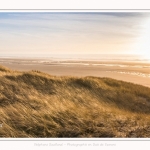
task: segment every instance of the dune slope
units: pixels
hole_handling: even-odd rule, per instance
[[[0,137],[150,137],[150,88],[126,82],[116,80],[109,78],[87,77],[82,78],[65,76],[53,76],[34,70],[26,72],[13,71],[0,65]]]

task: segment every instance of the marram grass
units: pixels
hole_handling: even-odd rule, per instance
[[[64,76],[52,76],[35,70],[28,72],[13,71],[0,65],[0,137],[73,137],[102,137],[100,138],[109,137],[150,137],[150,88],[134,84],[108,78],[88,77],[81,77],[83,78]]]

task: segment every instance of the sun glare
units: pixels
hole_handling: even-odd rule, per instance
[[[139,54],[144,58],[150,60],[150,19],[148,19],[142,26],[142,30],[141,35],[137,43],[137,50],[138,54]]]

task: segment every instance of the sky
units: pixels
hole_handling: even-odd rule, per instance
[[[78,54],[136,54],[143,55],[150,58],[149,54],[150,48],[150,12],[4,12],[0,12],[0,56],[41,56],[62,55],[62,54],[66,55],[71,54],[71,55]]]

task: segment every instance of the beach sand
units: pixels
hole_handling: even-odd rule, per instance
[[[104,61],[83,61],[79,60],[75,61],[64,61],[48,60],[50,61],[39,59],[18,59],[2,58],[4,59],[0,59],[0,64],[9,68],[13,70],[23,71],[38,70],[47,73],[51,75],[60,76],[74,76],[81,77],[86,76],[107,77],[115,79],[142,85],[145,86],[150,87],[150,64],[141,62],[118,62],[112,61],[114,62],[108,61],[110,62]]]

